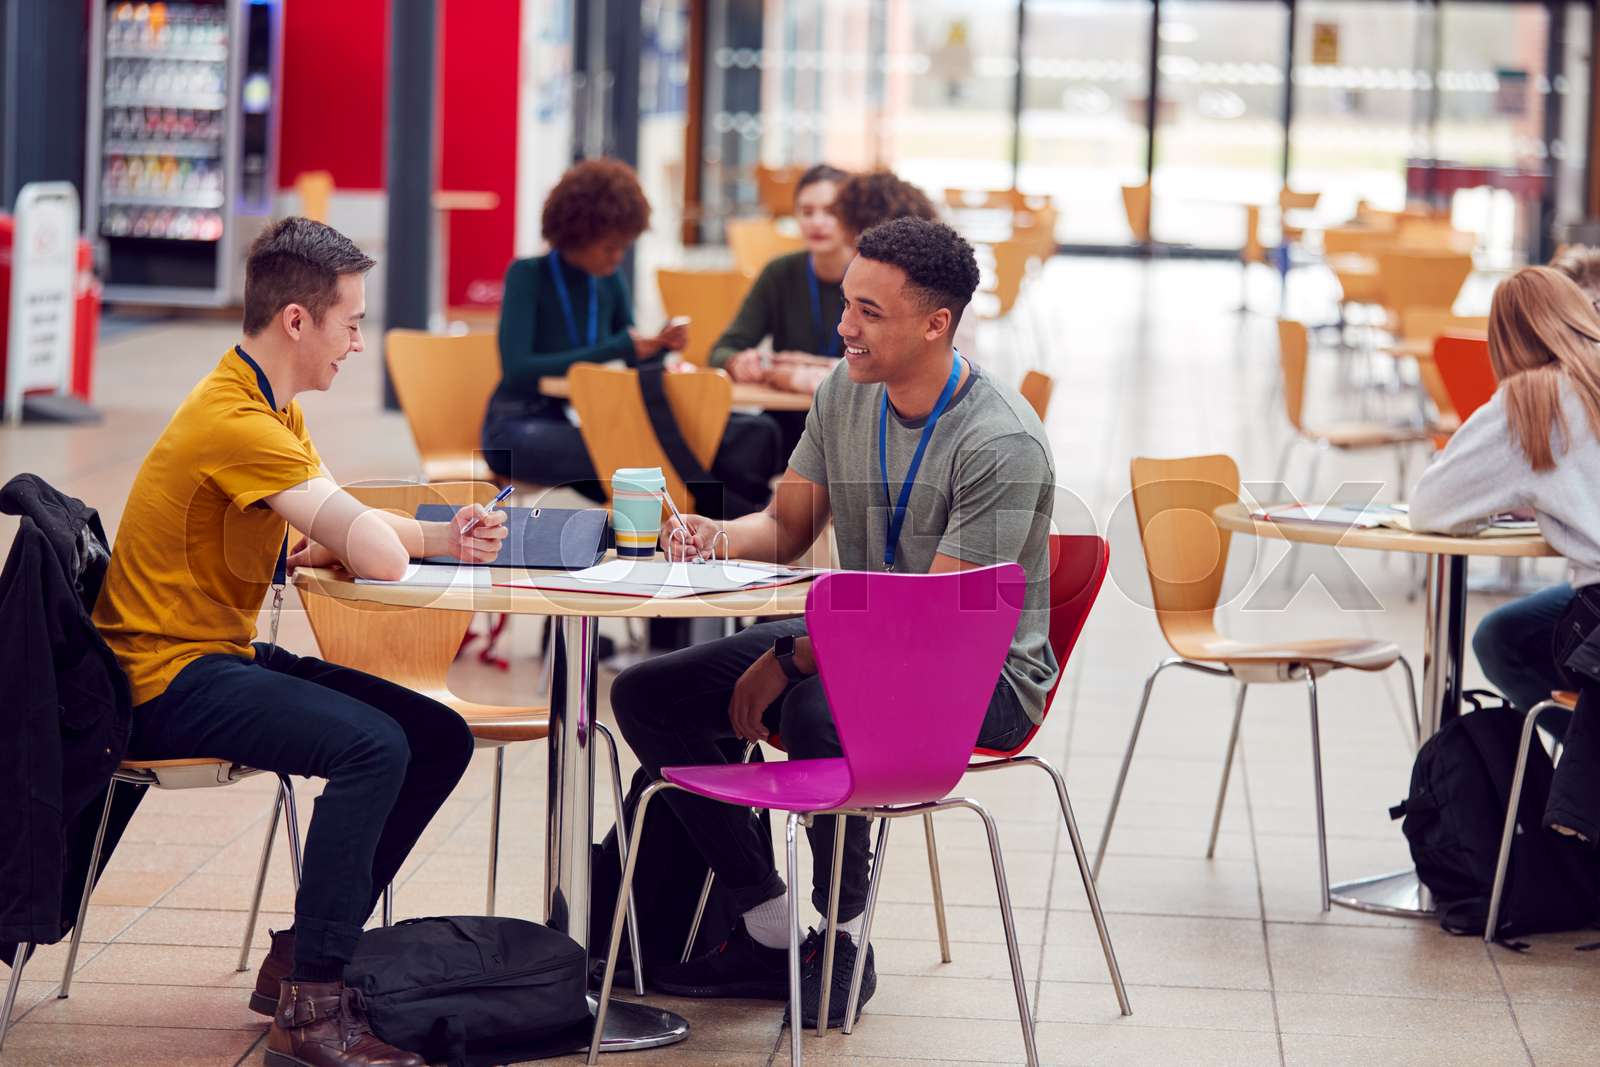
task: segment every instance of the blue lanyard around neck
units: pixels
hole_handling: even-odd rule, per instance
[[[819,347],[817,352],[837,359],[841,353],[842,338],[838,335],[837,328],[829,330],[823,318],[821,307],[819,283],[815,270],[813,258],[808,254],[806,258],[806,266],[812,317]]]
[[[960,379],[961,359],[958,352],[953,351],[950,375],[923,428],[898,497],[889,516],[884,554],[884,569],[893,572],[898,551],[898,543],[905,518],[915,478],[936,425],[955,393]],[[878,456],[886,504],[891,501],[887,464],[888,394],[886,387],[880,403]]]
[[[276,411],[275,398],[269,381],[263,370],[241,346],[236,343],[235,352],[253,371],[258,385],[268,405]],[[288,536],[287,531],[274,569],[273,586],[280,587],[286,583],[287,573],[287,556]]]
[[[559,252],[552,250],[548,258],[549,267],[559,301],[574,347],[584,346],[585,342],[579,335],[574,311],[562,269]],[[588,274],[588,320],[587,345],[593,347],[598,341],[598,293],[596,277]]]

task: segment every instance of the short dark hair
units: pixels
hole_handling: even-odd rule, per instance
[[[328,225],[296,215],[269,225],[250,246],[245,269],[243,332],[247,337],[260,333],[284,307],[292,303],[305,307],[315,322],[320,323],[322,316],[336,300],[340,276],[365,273],[376,264],[348,238]]]
[[[1549,266],[1565,275],[1575,282],[1592,301],[1600,300],[1600,248],[1583,245],[1572,245],[1561,250],[1551,261]]]
[[[548,195],[543,206],[541,225],[544,238],[557,251],[576,249],[613,234],[631,242],[648,228],[651,210],[634,170],[624,162],[608,158],[581,161],[567,170]]]
[[[940,222],[903,216],[878,225],[861,234],[857,247],[858,256],[899,268],[906,276],[907,284],[930,311],[941,306],[952,312],[952,334],[979,283],[979,271],[972,246],[953,229]]]
[[[849,176],[845,171],[825,163],[819,163],[810,167],[802,173],[796,183],[794,195],[797,203],[800,193],[809,186],[824,182],[833,182],[837,183],[845,181]]]
[[[931,200],[918,188],[887,170],[851,175],[843,183],[834,202],[833,211],[847,229],[858,235],[879,224],[899,217],[912,217],[928,220],[937,220],[938,212]]]

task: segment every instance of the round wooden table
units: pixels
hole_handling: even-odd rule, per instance
[[[732,386],[732,407],[748,407],[771,411],[808,412],[812,406],[813,394],[791,392],[757,384],[734,382]],[[563,400],[570,399],[570,386],[565,376],[546,376],[539,379],[540,393],[546,396]]]
[[[1426,557],[1427,588],[1424,611],[1422,698],[1419,703],[1424,740],[1460,713],[1464,655],[1468,557],[1535,558],[1558,556],[1538,533],[1491,537],[1455,537],[1382,528],[1361,529],[1316,523],[1253,519],[1244,504],[1234,503],[1217,508],[1213,515],[1219,527],[1231,532],[1268,539],[1345,548],[1421,554]],[[1332,901],[1357,910],[1409,916],[1432,916],[1433,908],[1413,869],[1349,881],[1331,887]]]
[[[596,622],[602,617],[741,617],[803,614],[810,582],[740,592],[678,598],[656,598],[544,591],[480,585],[432,586],[357,583],[344,572],[325,568],[298,569],[293,580],[297,586],[346,601],[463,611],[546,616],[558,618],[556,667],[551,676],[548,795],[546,819],[546,923],[588,948],[594,767],[591,724],[596,717]],[[644,1005],[613,1000],[608,1011],[602,1051],[628,1051],[682,1041],[688,1035],[688,1022],[676,1014]],[[496,580],[507,581],[548,572],[499,567],[492,572]],[[580,1050],[589,1048],[586,1034]]]

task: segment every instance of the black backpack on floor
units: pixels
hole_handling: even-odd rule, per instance
[[[513,1062],[572,1051],[587,1044],[591,1034],[584,949],[566,935],[535,923],[510,917],[455,916],[407,919],[391,927],[365,930],[345,974],[346,985],[361,992],[374,1034],[394,1046],[424,1055],[430,1062],[462,1067]]]
[[[1390,810],[1391,818],[1400,819],[1419,877],[1436,899],[1441,926],[1450,933],[1483,935],[1524,716],[1491,692],[1473,691],[1463,695],[1475,709],[1447,723],[1420,748],[1413,767],[1409,798]],[[1600,864],[1593,853],[1583,853],[1540,824],[1554,771],[1542,744],[1531,745],[1496,934],[1496,939],[1589,927],[1600,917]]]

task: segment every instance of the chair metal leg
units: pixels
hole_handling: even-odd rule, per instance
[[[386,928],[393,926],[393,884],[391,883],[384,887],[381,900],[381,925]]]
[[[1028,1067],[1037,1067],[1039,1062],[1031,1013],[1015,927],[1014,919],[997,827],[990,813],[975,800],[963,799],[961,803],[979,815],[985,827],[1009,956],[1021,1027],[1023,1034]]]
[[[57,999],[67,999],[69,992],[90,900],[95,883],[112,803],[119,783],[114,779],[107,785],[107,793],[87,870],[79,907],[73,929],[61,987]]]
[[[1008,761],[1010,765],[1037,766],[1051,778],[1068,832],[1109,972],[1122,1015],[1132,1015],[1131,1007],[1098,895],[1097,887],[1091,874],[1086,854],[1070,802],[1064,777],[1052,764],[1040,757],[1023,755]]]
[[[1092,867],[1093,877],[1097,879],[1101,868],[1135,748],[1150,699],[1155,680],[1167,667],[1184,663],[1180,658],[1169,658],[1161,663],[1146,679],[1136,717],[1115,785],[1113,795]]]
[[[656,794],[664,790],[677,787],[666,781],[655,781],[642,792],[629,835],[630,843],[623,869],[610,929],[603,980],[596,1004],[594,1028],[586,1061],[591,1066],[596,1063],[600,1050],[614,980],[622,933],[626,920],[639,845],[649,804]],[[793,848],[793,828],[791,823],[790,831],[791,849]],[[794,954],[797,960],[797,944]]]
[[[825,1036],[828,1029],[831,987],[837,937],[838,909],[847,815],[835,815],[834,839],[821,971],[819,977],[820,994],[817,1023],[817,1036]],[[797,889],[791,875],[790,894],[792,899],[797,895]],[[858,946],[858,957],[865,954],[865,944]]]
[[[618,749],[615,737],[602,723],[592,723],[596,733],[605,740],[609,758],[618,831],[619,860],[622,865],[626,864],[630,828],[624,814],[625,802]],[[642,951],[636,909],[632,908],[631,891],[627,915],[629,942],[633,962],[634,986],[636,994],[642,997],[645,993],[642,971]]]
[[[491,801],[490,836],[485,911],[485,915],[493,916],[495,912],[497,881],[499,836],[504,767],[505,747],[501,745],[495,748],[495,764],[492,782]]]
[[[941,962],[950,963],[952,959],[949,942],[945,905],[932,814],[932,812],[923,814],[923,819],[933,901],[940,950]]]
[[[1317,690],[1315,674],[1307,667],[1306,672],[1310,721],[1319,863],[1321,898],[1321,910],[1328,913],[1331,909],[1330,886],[1325,818]]]
[[[1406,690],[1413,722],[1414,731],[1415,747],[1419,749],[1422,741],[1422,729],[1414,673],[1409,661],[1403,656],[1398,657],[1398,662],[1403,669],[1406,677]]]
[[[259,862],[256,883],[244,933],[237,968],[237,972],[246,972],[249,966],[249,955],[273,849],[273,843],[283,804],[282,789],[275,791],[274,802]]]
[[[7,1035],[15,1002],[20,986],[21,974],[33,947],[31,943],[23,942],[16,945],[9,978],[3,1003],[0,1007],[0,1049],[3,1049],[5,1039]]]
[[[708,867],[698,903],[692,918],[685,944],[680,957],[680,963],[687,962],[690,958],[693,946],[697,937],[715,879],[715,872]],[[741,762],[748,763],[757,747],[757,743],[752,741],[746,744]]]
[[[291,876],[295,888],[298,893],[302,875],[302,853],[296,801],[293,785],[288,775],[279,775],[279,785],[286,821],[286,830],[290,856]]]
[[[1495,941],[1505,881],[1508,872],[1510,851],[1515,834],[1520,803],[1520,796],[1532,741],[1539,715],[1545,710],[1561,706],[1553,701],[1543,701],[1527,714],[1522,729],[1517,758],[1512,780],[1509,801],[1502,833],[1484,934],[1485,943]]]
[[[854,964],[845,1013],[843,1031],[847,1035],[852,1032],[857,1013],[866,960],[865,946],[869,945],[873,918],[881,882],[882,871],[885,860],[890,818],[880,818],[876,845],[873,853],[871,873],[862,927],[861,941]]]
[[[1214,858],[1216,845],[1233,762],[1240,730],[1248,683],[1241,681],[1238,686],[1235,710],[1226,751],[1225,760],[1206,852],[1206,859]]]
[[[797,829],[801,816],[792,812],[787,815],[785,832],[789,911],[789,938],[788,967],[791,1046],[791,1067],[802,1067],[801,1043],[802,1021],[798,892],[796,887],[798,866]],[[591,1065],[594,1058],[591,1051]]]

